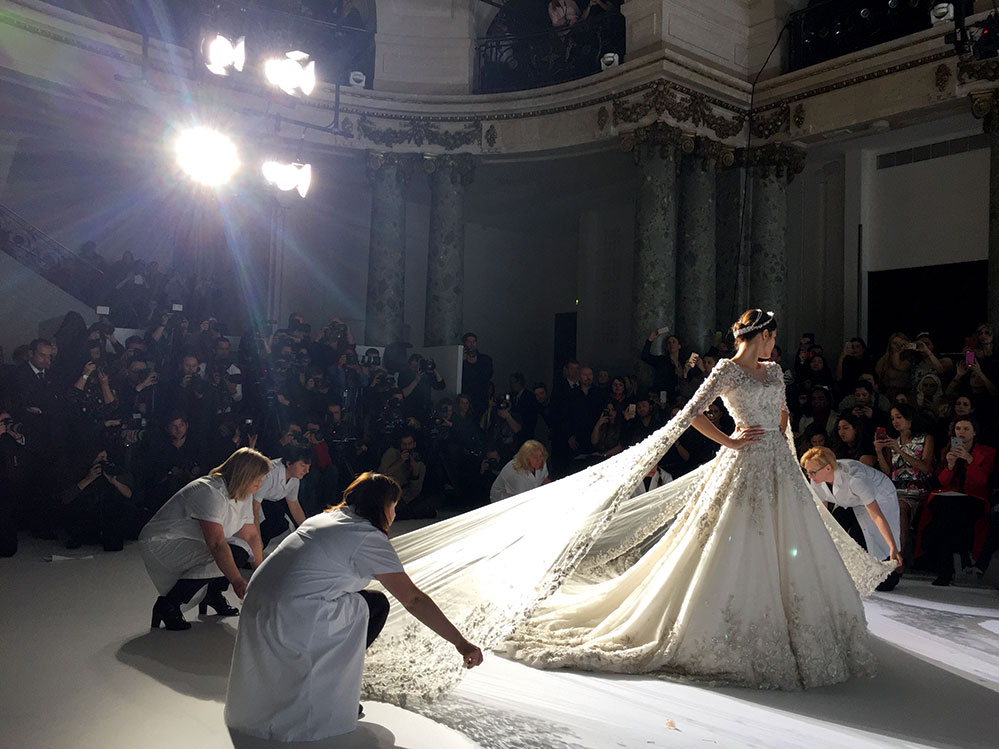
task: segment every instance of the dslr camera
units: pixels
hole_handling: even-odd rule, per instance
[[[419,369],[420,374],[430,374],[436,371],[436,362],[431,358],[428,359],[420,358]]]

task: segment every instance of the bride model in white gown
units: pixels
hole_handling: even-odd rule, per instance
[[[836,683],[874,670],[860,594],[868,594],[896,565],[871,558],[847,536],[812,493],[785,435],[787,416],[781,366],[756,359],[769,357],[777,328],[772,313],[752,309],[734,326],[740,349],[734,360],[721,360],[684,410],[644,443],[583,473],[418,533],[401,537],[395,544],[408,569],[430,581],[456,576],[458,587],[433,592],[434,598],[450,593],[465,605],[464,626],[493,648],[537,667],[649,674],[761,688],[800,689]],[[405,638],[418,669],[401,666],[398,658],[369,658],[368,693],[397,701],[434,695],[453,683],[430,640],[417,642],[399,627],[393,636]],[[650,493],[631,498],[631,489],[690,424],[723,444],[715,459],[688,476]],[[700,414],[719,395],[741,429],[731,437],[716,431]]]

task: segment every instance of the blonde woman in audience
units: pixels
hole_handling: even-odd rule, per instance
[[[890,397],[895,393],[908,390],[911,386],[911,371],[913,367],[913,360],[911,352],[915,351],[915,346],[906,335],[897,331],[890,336],[886,352],[878,361],[875,366],[875,372],[881,391],[885,393]]]
[[[490,491],[490,502],[496,502],[533,489],[550,481],[547,464],[547,451],[541,443],[534,440],[527,440],[520,448],[514,458],[503,467],[494,482]]]

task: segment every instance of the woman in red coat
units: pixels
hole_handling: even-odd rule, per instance
[[[996,464],[996,450],[976,442],[977,425],[969,418],[959,418],[953,425],[951,445],[944,453],[937,476],[941,488],[930,495],[919,522],[916,556],[928,555],[930,563],[937,576],[933,585],[949,585],[954,576],[953,553],[961,553],[963,567],[970,565],[971,553],[980,549],[987,531],[987,520],[989,512],[989,481]]]

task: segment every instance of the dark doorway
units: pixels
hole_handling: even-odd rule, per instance
[[[922,331],[930,332],[938,353],[960,352],[977,325],[987,318],[987,261],[978,261],[873,272],[868,273],[868,292],[869,346],[875,360],[884,353],[889,336],[894,332],[902,332],[911,337]]]
[[[554,338],[553,383],[562,375],[562,369],[567,359],[576,359],[577,341],[577,312],[555,314]]]

